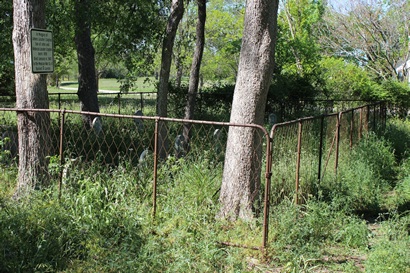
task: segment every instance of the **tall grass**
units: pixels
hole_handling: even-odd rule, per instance
[[[379,237],[374,246],[370,249],[367,261],[366,262],[366,272],[386,272],[390,273],[399,272],[410,272],[410,237],[409,233],[410,223],[410,215],[407,210],[407,213],[400,215],[395,213],[387,220],[381,222],[381,227]]]
[[[160,163],[156,217],[152,216],[152,200],[153,186],[152,162],[136,165],[131,161],[118,160],[117,164],[108,166],[96,160],[90,162],[74,161],[65,175],[62,194],[59,202],[57,184],[58,158],[50,157],[50,170],[56,182],[48,190],[34,192],[29,198],[14,202],[11,197],[17,173],[15,165],[1,165],[0,208],[0,272],[316,272],[359,272],[363,266],[369,272],[405,272],[409,267],[409,257],[408,212],[400,211],[409,201],[408,195],[410,170],[408,160],[404,158],[398,163],[393,141],[370,135],[351,150],[347,147],[336,176],[329,175],[317,186],[318,194],[306,195],[303,205],[295,205],[291,197],[280,194],[280,185],[274,189],[275,205],[271,209],[269,231],[269,245],[265,253],[245,248],[226,246],[231,245],[260,246],[263,226],[261,215],[250,221],[227,222],[215,218],[219,208],[218,199],[223,167],[221,161],[215,160],[214,155],[205,152],[200,156],[179,158],[171,157]],[[361,217],[366,210],[372,211],[376,216],[381,212],[390,217],[386,220],[378,217],[381,228],[378,232],[368,230],[366,218]],[[283,174],[293,178],[292,160],[276,162],[277,167],[285,170]],[[307,150],[303,152],[305,158],[315,151]],[[399,127],[406,128],[410,125],[404,121]],[[305,186],[302,191],[310,192],[313,188]],[[386,206],[389,201],[395,205]]]
[[[379,138],[375,135],[370,133],[356,146],[350,151],[346,150],[342,152],[344,155],[340,161],[337,171],[333,176],[328,176],[321,182],[320,189],[323,199],[336,203],[347,210],[356,211],[365,211],[377,214],[384,205],[385,196],[391,191],[395,178],[396,164],[392,148],[385,140]],[[345,145],[345,150],[349,147]]]

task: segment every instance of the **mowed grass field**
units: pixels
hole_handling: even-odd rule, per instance
[[[155,91],[155,78],[139,77],[130,91],[133,92],[151,92]],[[52,86],[48,86],[48,92],[54,93],[63,92],[70,92],[77,93],[78,83],[77,81],[62,81],[59,88]],[[99,90],[121,91],[121,82],[117,79],[111,78],[107,79],[106,78],[102,79],[99,79]]]

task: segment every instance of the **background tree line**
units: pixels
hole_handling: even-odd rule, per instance
[[[334,8],[325,1],[309,0],[299,1],[285,0],[280,3],[278,22],[279,30],[274,79],[280,89],[285,89],[290,93],[299,93],[298,89],[305,90],[298,96],[336,98],[362,98],[389,99],[396,100],[396,94],[391,89],[392,82],[398,77],[396,68],[409,59],[409,27],[408,23],[409,5],[405,0],[378,1],[348,0],[343,6]],[[154,5],[149,1],[103,1],[91,1],[89,15],[92,20],[92,40],[95,51],[96,74],[101,75],[108,72],[122,78],[124,89],[132,88],[132,80],[140,76],[150,76],[159,71],[160,59],[160,37],[164,30],[165,19],[170,8],[169,3],[158,1]],[[200,75],[201,83],[234,83],[237,71],[242,36],[245,1],[231,0],[215,0],[207,3],[206,41]],[[54,30],[56,70],[49,82],[58,82],[63,75],[77,75],[74,38],[74,18],[73,1],[47,1],[47,28]],[[179,87],[182,77],[188,76],[193,52],[195,36],[195,1],[187,1],[186,11],[176,34],[171,77]],[[12,22],[12,2],[2,0],[0,4],[1,20],[1,35],[0,48],[3,57],[0,61],[0,70],[1,94],[13,94],[14,88],[12,81],[14,74],[11,38]],[[133,11],[132,4],[139,7]]]

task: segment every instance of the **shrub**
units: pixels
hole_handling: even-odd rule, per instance
[[[370,134],[349,152],[345,151],[346,154],[339,163],[337,173],[337,177],[326,177],[320,185],[324,200],[331,200],[336,205],[348,211],[355,211],[378,212],[384,204],[384,197],[387,192],[392,189],[393,184],[396,173],[396,164],[392,149],[386,141],[378,139],[375,135]]]
[[[396,158],[399,162],[403,160],[409,156],[408,152],[410,149],[410,121],[396,118],[393,118],[388,120],[384,136],[386,140],[390,143],[394,151]]]

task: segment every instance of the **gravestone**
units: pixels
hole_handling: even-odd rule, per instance
[[[219,154],[222,150],[222,142],[221,144],[222,138],[222,130],[220,129],[215,129],[213,135],[213,141],[214,139],[213,147],[216,154],[219,155]]]
[[[139,132],[143,132],[144,131],[144,127],[143,120],[140,118],[134,118],[134,122]],[[134,116],[143,116],[143,114],[141,110],[137,110],[134,114]]]
[[[174,146],[175,150],[175,154],[176,158],[180,158],[186,155],[187,151],[187,144],[183,135],[177,135],[177,138],[176,136]]]
[[[99,116],[94,118],[92,123],[92,127],[96,135],[100,135],[102,132],[102,123],[101,116],[100,118]]]
[[[149,152],[148,148],[146,148],[140,155],[139,160],[139,164],[143,164],[147,160]]]
[[[268,117],[268,121],[269,125],[273,126],[274,125],[277,123],[278,119],[276,114],[274,113],[270,113]]]

